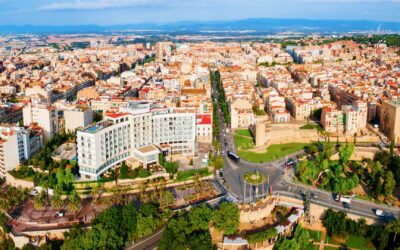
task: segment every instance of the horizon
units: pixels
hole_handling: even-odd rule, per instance
[[[180,0],[66,0],[59,1],[49,0],[26,1],[23,5],[16,1],[8,0],[0,0],[0,16],[3,20],[2,25],[30,25],[41,26],[48,25],[55,26],[78,25],[92,25],[105,26],[135,24],[145,23],[166,24],[180,22],[205,22],[230,21],[259,18],[274,19],[299,19],[322,20],[400,22],[400,0],[341,0],[337,1],[329,0],[287,0],[276,2],[272,0],[252,0],[244,2],[239,0],[217,0],[213,1],[207,0],[202,1],[198,0],[187,2]]]
[[[116,26],[139,25],[143,24],[158,25],[162,26],[164,25],[186,23],[212,23],[235,22],[257,20],[274,20],[278,21],[282,20],[291,21],[321,21],[344,22],[358,22],[391,23],[396,23],[400,24],[400,20],[396,21],[365,19],[334,19],[312,18],[279,18],[257,17],[251,17],[253,18],[233,19],[226,19],[204,20],[194,20],[196,19],[190,20],[191,19],[175,21],[155,22],[147,21],[135,22],[112,24],[98,24],[94,23],[76,24],[0,24],[0,27],[9,26],[23,27],[24,26],[32,26],[37,27],[44,26],[55,27],[78,26],[90,26],[107,27]]]

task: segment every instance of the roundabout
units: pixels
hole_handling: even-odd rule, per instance
[[[266,177],[263,173],[256,171],[252,171],[254,172],[248,172],[243,176],[244,180],[247,184],[256,185],[260,185],[265,183],[266,181]]]
[[[267,186],[267,178],[265,174],[259,171],[254,171],[248,172],[243,175],[243,192],[244,202],[253,202],[259,199],[264,197],[268,194],[269,186],[268,184]]]

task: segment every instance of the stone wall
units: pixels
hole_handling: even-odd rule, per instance
[[[29,189],[34,188],[34,183],[32,181],[28,181],[20,179],[18,179],[14,177],[10,174],[7,171],[6,173],[6,183],[9,185],[16,187],[24,188],[28,188]]]

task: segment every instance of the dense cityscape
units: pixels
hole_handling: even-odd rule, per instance
[[[186,3],[159,1],[103,0],[27,1],[25,8],[9,0],[1,1],[0,15],[4,21],[0,26],[0,219],[0,249],[47,250],[103,249],[154,250],[263,249],[267,250],[400,249],[400,24],[397,1],[297,1],[234,1],[223,11],[218,10],[227,3],[219,1]],[[252,17],[264,8],[269,18]],[[239,15],[234,21],[226,15]]]

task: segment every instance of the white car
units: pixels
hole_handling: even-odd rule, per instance
[[[376,215],[380,217],[384,217],[385,215],[384,211],[377,209],[376,208],[375,213]]]
[[[30,195],[37,196],[39,192],[38,191],[38,190],[34,188],[30,190],[29,193]]]
[[[64,211],[60,211],[56,213],[55,217],[60,218],[60,217],[64,217],[65,213]]]
[[[225,151],[222,151],[221,154],[223,157],[225,155]]]

